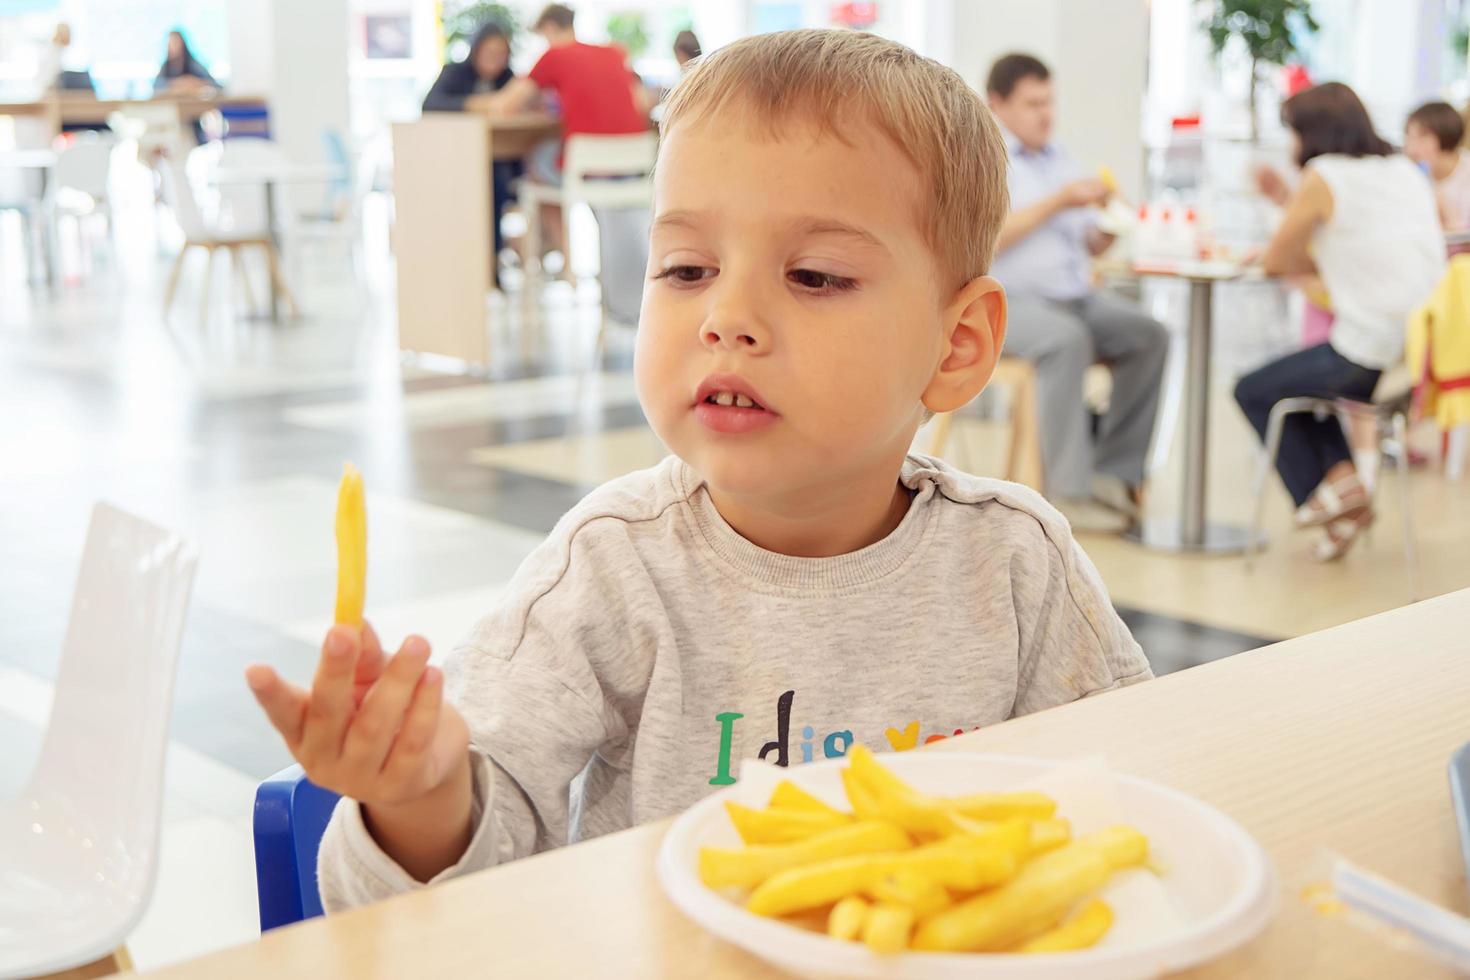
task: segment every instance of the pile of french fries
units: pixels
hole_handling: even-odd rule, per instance
[[[852,813],[837,810],[786,780],[777,785],[767,809],[757,810],[727,801],[726,809],[745,846],[737,849],[706,847],[699,854],[699,875],[707,887],[741,894],[748,911],[825,931],[834,938],[863,942],[875,952],[887,954],[908,950],[1041,953],[1082,949],[1097,943],[1112,925],[1112,911],[1096,894],[1115,871],[1143,865],[1148,856],[1147,839],[1134,828],[1119,825],[1073,840],[1069,823],[1057,817],[1055,800],[1034,791],[939,797],[919,793],[880,764],[866,747],[854,746],[841,776]]]

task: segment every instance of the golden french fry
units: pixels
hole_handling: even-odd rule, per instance
[[[829,814],[815,812],[773,808],[765,810],[756,810],[727,800],[725,806],[730,819],[744,842],[748,844],[774,844],[801,840],[820,832],[854,822],[850,816],[836,812]]]
[[[1072,839],[1071,823],[1063,818],[1049,818],[1032,821],[1030,825],[1030,855],[1035,856],[1060,847],[1068,843]]]
[[[777,916],[823,906],[869,888],[886,875],[917,874],[945,887],[969,892],[996,885],[1014,876],[1026,851],[1027,836],[1024,823],[1017,822],[1010,847],[1002,840],[964,845],[946,841],[894,853],[873,853],[804,864],[773,874],[754,889],[745,907],[756,915]]]
[[[901,868],[888,874],[879,877],[868,885],[867,892],[877,901],[909,908],[920,921],[952,905],[953,900],[949,892],[935,880],[917,871]]]
[[[362,475],[352,464],[346,463],[339,487],[335,526],[338,557],[338,572],[335,617],[336,623],[357,627],[362,626],[367,566],[365,501]]]
[[[1099,168],[1098,177],[1109,193],[1116,193],[1119,187],[1114,173],[1110,167],[1105,165]]]
[[[853,809],[853,813],[858,820],[880,820],[881,816],[876,799],[866,786],[849,767],[840,773],[845,793]]]
[[[859,895],[851,895],[835,903],[828,917],[827,934],[833,938],[850,941],[857,939],[861,933],[869,910],[869,903]]]
[[[965,817],[984,820],[996,820],[1019,816],[1034,819],[1050,818],[1055,814],[1057,807],[1056,801],[1042,793],[1031,791],[1020,791],[1005,793],[985,793],[946,798],[941,798],[937,801]]]
[[[784,871],[849,856],[907,850],[913,843],[901,829],[882,821],[866,821],[838,827],[789,844],[752,845],[741,849],[701,848],[699,856],[699,872],[704,884],[712,888],[734,887],[751,888]]]
[[[1055,801],[1041,793],[1027,792],[982,794],[953,798],[934,797],[916,791],[883,766],[866,747],[858,745],[850,752],[852,776],[867,788],[876,805],[880,816],[897,824],[920,838],[934,838],[975,831],[973,820],[989,821],[1020,817],[1039,819],[1051,817],[1056,808]]]
[[[772,809],[796,810],[845,817],[850,816],[831,806],[799,787],[790,780],[782,780],[774,789],[768,805]]]
[[[1074,914],[1052,930],[1043,933],[1021,945],[1017,951],[1023,953],[1046,953],[1070,951],[1087,948],[1097,943],[1110,928],[1114,917],[1111,909],[1104,901],[1095,898],[1087,902]]]
[[[903,951],[907,948],[915,917],[911,909],[885,903],[879,903],[869,910],[864,922],[862,936],[864,943],[876,953],[891,954]]]
[[[1114,870],[1143,863],[1147,855],[1147,841],[1138,831],[1128,827],[1113,827],[1084,837],[1034,859],[1005,885],[977,896],[925,920],[914,937],[914,948],[933,951],[998,950],[1013,947],[1055,926],[1074,904],[1097,891]]]

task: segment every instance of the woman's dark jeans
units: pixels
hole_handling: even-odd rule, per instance
[[[1235,389],[1235,400],[1264,441],[1270,412],[1276,402],[1292,397],[1343,398],[1360,401],[1369,401],[1381,371],[1362,367],[1338,354],[1329,344],[1320,344],[1274,361],[1241,378]],[[1336,415],[1320,420],[1314,414],[1298,413],[1285,418],[1276,467],[1297,506],[1304,504],[1334,465],[1352,459],[1351,451]]]

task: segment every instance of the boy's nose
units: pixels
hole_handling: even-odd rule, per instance
[[[705,346],[711,349],[738,349],[753,353],[764,353],[770,346],[770,331],[756,318],[746,313],[725,309],[714,309],[701,326],[701,338]]]

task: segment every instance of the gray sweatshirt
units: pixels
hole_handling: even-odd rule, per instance
[[[900,477],[913,494],[907,515],[886,539],[849,555],[809,560],[767,552],[740,537],[718,514],[695,471],[676,458],[604,485],[571,510],[520,568],[498,609],[482,620],[446,662],[447,690],[472,729],[475,830],[464,857],[434,882],[675,813],[735,778],[741,759],[758,756],[785,766],[841,755],[858,741],[876,750],[901,750],[1152,677],[1142,652],[1112,608],[1098,575],[1053,507],[1025,486],[965,475],[937,460],[911,455]],[[353,800],[339,803],[320,847],[319,884],[328,911],[366,903],[420,886],[375,845]]]

